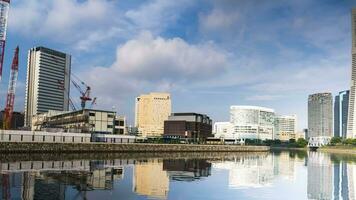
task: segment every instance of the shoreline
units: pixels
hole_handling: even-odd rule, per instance
[[[139,143],[114,144],[102,143],[39,143],[29,142],[25,143],[23,142],[19,143],[15,142],[0,142],[0,153],[90,153],[101,152],[105,153],[118,152],[134,152],[138,153],[149,152],[268,152],[271,148],[268,146],[246,146],[224,145],[203,145],[181,144],[161,144]]]
[[[319,152],[333,153],[344,154],[352,154],[356,155],[356,149],[341,147],[321,147],[316,150]]]

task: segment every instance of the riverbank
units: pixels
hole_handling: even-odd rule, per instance
[[[37,143],[31,142],[27,143],[7,142],[0,142],[0,152],[3,153],[79,153],[83,152],[87,153],[94,152],[265,152],[270,150],[270,147],[266,146],[248,146],[226,145],[203,145],[181,144],[154,144],[142,143],[120,144],[98,143]]]
[[[270,149],[273,150],[295,150],[306,151],[309,149],[306,147],[302,148],[296,147],[290,147],[276,146],[271,146]]]
[[[321,147],[316,150],[319,152],[335,153],[346,154],[355,154],[356,156],[356,147],[340,146],[324,146],[326,147]]]

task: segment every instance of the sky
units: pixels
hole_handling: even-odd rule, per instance
[[[296,114],[298,118],[298,129],[307,128],[307,99],[309,94],[320,92],[331,92],[335,95],[340,91],[349,89],[351,66],[351,8],[356,6],[356,0],[272,0],[268,1],[256,0],[182,0],[178,1],[160,0],[59,0],[12,0],[9,13],[3,80],[0,84],[0,109],[5,103],[10,66],[15,46],[20,45],[19,76],[15,100],[15,111],[24,111],[24,104],[27,58],[28,50],[35,46],[43,46],[72,54],[72,72],[92,87],[92,96],[97,97],[97,105],[93,108],[114,110],[127,117],[129,124],[133,124],[135,97],[143,93],[156,92],[170,92],[172,97],[172,112],[196,112],[208,114],[214,121],[229,121],[229,109],[231,105],[252,105],[273,108],[277,114],[286,115]],[[71,96],[79,108],[79,95],[73,87]]]

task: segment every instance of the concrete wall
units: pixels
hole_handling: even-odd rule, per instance
[[[119,144],[97,143],[37,143],[31,142],[27,143],[21,142],[22,143],[10,142],[0,142],[0,152],[5,153],[45,152],[256,152],[269,151],[270,148],[265,146],[246,146],[224,145],[198,145],[176,144]]]

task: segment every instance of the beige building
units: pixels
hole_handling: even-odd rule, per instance
[[[275,139],[278,139],[282,141],[288,141],[291,139],[297,139],[296,134],[296,125],[297,119],[296,115],[287,116],[285,115],[283,116],[277,116],[275,119]]]
[[[134,176],[133,191],[140,195],[144,195],[150,198],[161,199],[167,199],[168,195],[169,187],[169,178],[166,171],[163,170],[163,163],[157,160],[153,160],[155,161],[140,164],[136,164],[134,168]]]
[[[136,98],[135,111],[135,125],[138,129],[139,134],[144,137],[151,137],[162,136],[164,131],[164,121],[168,119],[168,118],[171,113],[171,99],[169,93],[150,93],[148,94],[144,94]]]

